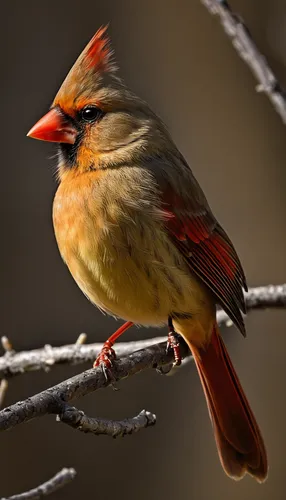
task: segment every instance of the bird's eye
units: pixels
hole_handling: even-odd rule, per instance
[[[93,122],[97,120],[102,114],[101,110],[95,106],[86,106],[86,107],[82,109],[80,113],[83,120],[87,122]]]

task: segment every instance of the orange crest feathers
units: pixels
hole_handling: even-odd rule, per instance
[[[74,64],[63,83],[56,96],[53,103],[54,106],[60,106],[66,114],[73,116],[75,110],[89,102],[92,94],[97,91],[105,84],[105,76],[108,80],[115,78],[118,86],[120,80],[115,75],[117,68],[116,64],[113,58],[113,52],[107,32],[108,26],[102,26],[95,34],[83,50]]]
[[[112,58],[113,54],[113,50],[111,48],[110,40],[107,34],[108,25],[101,27],[96,33],[90,41],[85,50],[83,55],[88,69],[94,68],[97,71],[111,71],[116,69]]]

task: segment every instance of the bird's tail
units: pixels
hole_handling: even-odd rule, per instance
[[[216,324],[213,329],[211,340],[207,348],[198,349],[191,344],[190,347],[197,367],[204,391],[214,431],[219,457],[226,474],[237,480],[243,477],[246,472],[252,475],[257,481],[262,482],[266,479],[268,467],[265,446],[257,423],[239,381]]]

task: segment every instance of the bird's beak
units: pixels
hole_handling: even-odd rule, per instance
[[[74,144],[77,136],[78,132],[69,122],[61,112],[57,108],[53,108],[36,123],[31,129],[26,136],[40,140],[59,143],[63,143]]]

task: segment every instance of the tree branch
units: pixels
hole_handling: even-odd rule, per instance
[[[48,370],[57,364],[81,364],[87,362],[92,363],[99,353],[102,347],[102,343],[97,343],[85,345],[82,343],[85,339],[81,333],[76,343],[59,347],[53,347],[47,344],[44,348],[16,353],[12,348],[11,344],[5,336],[3,344],[9,344],[10,348],[6,349],[6,353],[0,359],[0,379],[4,378],[8,379],[16,375],[35,370]],[[245,297],[247,310],[271,307],[274,308],[286,307],[286,284],[284,285],[272,285],[261,287],[251,288]],[[131,342],[118,342],[116,345],[116,353],[118,357],[126,356],[136,351],[161,342],[167,339],[164,337],[157,337],[155,338]],[[224,311],[219,310],[217,314],[218,323],[221,325],[225,324],[230,326],[231,322]]]
[[[241,17],[233,12],[229,4],[226,0],[201,0],[202,4],[206,7],[211,14],[218,15],[225,32],[231,40],[234,47],[238,54],[245,62],[249,67],[259,83],[256,90],[260,92],[264,92],[270,100],[276,111],[280,116],[284,124],[286,123],[286,94],[267,62],[265,58],[260,52],[255,43],[247,27]]]
[[[70,364],[74,365],[88,362],[92,363],[98,355],[102,347],[102,342],[100,343],[94,343],[86,345],[77,343],[56,347],[50,345],[46,345],[42,348],[28,351],[24,351],[17,353],[7,353],[0,357],[0,378],[10,378],[30,371],[41,370],[48,371],[57,364]],[[157,338],[136,341],[132,342],[118,342],[116,345],[116,353],[118,357],[129,354],[135,351],[160,342],[167,337],[155,337]]]
[[[64,410],[64,412],[57,416],[57,420],[67,424],[75,429],[79,430],[86,433],[91,433],[95,435],[102,435],[100,434],[108,435],[114,438],[118,437],[122,437],[128,434],[132,434],[140,430],[155,424],[156,422],[156,416],[148,411],[143,410],[136,416],[132,418],[128,418],[121,421],[114,421],[98,418],[92,418],[87,416],[81,411],[76,408],[67,405]]]
[[[146,348],[114,361],[112,367],[112,377],[107,379],[101,367],[88,370],[65,381],[38,394],[4,409],[0,413],[0,430],[6,430],[37,417],[43,416],[47,414],[64,414],[66,407],[66,403],[72,401],[97,390],[113,384],[124,378],[131,376],[148,368],[153,368],[172,363],[173,356],[171,352],[166,353],[166,341]],[[180,343],[183,358],[190,353],[187,346],[182,339]]]
[[[71,468],[64,468],[60,471],[56,475],[46,482],[31,490],[27,492],[11,496],[11,497],[1,498],[1,500],[38,500],[43,497],[49,495],[57,490],[61,488],[74,479],[76,475],[75,469]]]
[[[0,382],[0,409],[4,406],[4,402],[5,398],[8,388],[8,382],[4,377]]]
[[[160,367],[165,367],[173,363],[173,354],[166,351],[166,342],[161,342],[144,348],[118,359],[113,362],[111,378],[107,379],[101,368],[91,369],[73,377],[32,397],[6,408],[0,412],[0,430],[7,430],[19,424],[47,414],[57,414],[60,420],[80,430],[110,435],[124,435],[155,423],[155,415],[143,413],[134,418],[119,422],[113,422],[106,420],[87,417],[79,410],[71,408],[67,403],[102,388],[112,385],[119,380],[133,375],[149,368]],[[270,307],[286,307],[286,285],[268,286],[251,289],[246,296],[247,309],[260,309]],[[186,343],[180,338],[182,359],[190,354]],[[218,320],[220,324],[228,322],[228,318],[223,312],[218,311]],[[129,343],[133,347],[139,343]],[[7,352],[5,356],[14,356]]]
[[[246,310],[249,312],[253,310],[262,309],[274,308],[275,309],[286,308],[286,284],[279,285],[268,285],[259,287],[251,288],[249,290],[245,295]],[[219,325],[225,324],[229,326],[233,325],[231,321],[223,310],[219,310],[217,313],[217,320]]]

